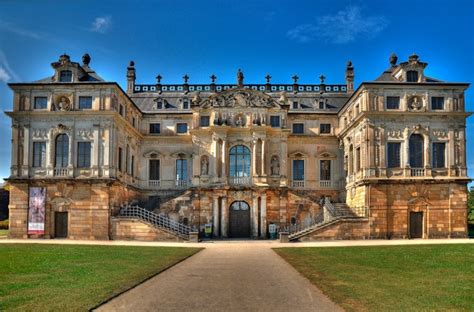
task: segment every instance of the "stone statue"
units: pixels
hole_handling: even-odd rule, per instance
[[[192,103],[195,105],[199,105],[199,104],[201,101],[200,92],[197,92],[194,96],[192,100]]]
[[[237,76],[237,83],[239,87],[242,87],[243,85],[244,76],[241,70],[242,69],[238,69]]]
[[[285,104],[287,103],[287,99],[286,92],[281,92],[280,97],[278,101],[280,102],[278,103]]]
[[[202,157],[201,162],[201,175],[208,175],[208,161],[207,157],[203,156],[205,157]]]
[[[277,156],[273,156],[271,160],[271,175],[274,176],[280,175],[280,167],[279,160]]]
[[[235,125],[240,127],[244,126],[244,121],[241,115],[238,115],[235,121]]]
[[[413,110],[420,110],[422,108],[422,104],[418,97],[415,96],[411,101],[410,108]]]

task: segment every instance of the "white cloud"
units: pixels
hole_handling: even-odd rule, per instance
[[[16,35],[27,37],[35,39],[42,39],[44,36],[44,34],[34,31],[22,28],[14,24],[4,21],[0,21],[0,29],[3,30],[7,31]]]
[[[96,17],[94,21],[91,26],[90,30],[94,32],[96,32],[104,34],[108,32],[111,29],[112,25],[112,20],[110,16],[105,16],[103,17]]]
[[[4,68],[0,67],[0,82],[5,83],[7,83],[11,78],[10,76]]]
[[[287,32],[288,37],[301,43],[309,42],[318,39],[337,44],[343,44],[351,42],[361,37],[370,38],[374,37],[380,33],[388,25],[389,21],[383,16],[363,16],[360,7],[354,6],[350,6],[332,15],[325,15],[318,18],[315,23],[303,24],[292,29]]]
[[[2,50],[0,50],[0,83],[6,83],[13,79],[14,81],[18,81],[22,80],[20,78],[10,67],[6,57]]]

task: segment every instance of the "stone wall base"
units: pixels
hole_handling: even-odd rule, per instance
[[[162,230],[157,229],[150,225],[145,222],[136,219],[128,218],[111,218],[112,236],[112,240],[127,240],[150,241],[185,241],[179,237]]]
[[[308,241],[331,240],[344,240],[367,239],[370,237],[369,230],[369,223],[367,219],[362,220],[358,219],[347,219],[345,220],[340,220],[314,231],[300,238],[299,241]]]

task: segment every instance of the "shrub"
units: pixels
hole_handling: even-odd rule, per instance
[[[9,221],[7,218],[6,220],[0,221],[0,229],[9,229]]]

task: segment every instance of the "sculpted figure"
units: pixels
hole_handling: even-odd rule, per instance
[[[207,157],[202,157],[201,162],[201,175],[208,175],[208,161]]]
[[[70,109],[70,104],[68,98],[64,96],[63,95],[60,99],[59,103],[57,105],[57,110],[64,111],[69,111]]]
[[[280,173],[280,169],[279,160],[277,156],[273,156],[271,160],[271,175],[274,176],[279,175]]]

